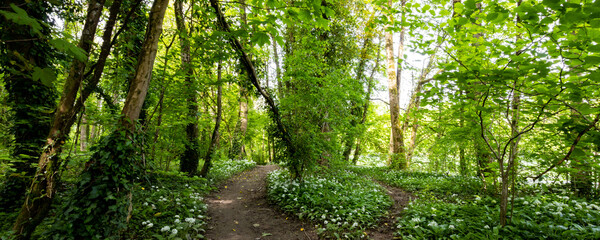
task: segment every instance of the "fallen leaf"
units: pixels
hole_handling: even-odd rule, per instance
[[[256,223],[252,225],[255,227],[259,227],[261,225],[257,223]]]

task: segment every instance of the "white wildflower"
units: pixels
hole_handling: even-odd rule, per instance
[[[455,226],[453,225],[449,225],[449,229],[455,229]]]
[[[170,231],[170,227],[168,226],[164,226],[163,229],[162,227],[160,231],[163,232]]]
[[[149,228],[153,227],[153,223],[149,222],[151,223],[148,223],[147,227]]]
[[[196,221],[195,220],[194,218],[185,218],[185,222],[187,222],[191,224],[192,224]]]
[[[172,235],[176,235],[178,232],[178,230],[176,229],[172,229],[171,233]]]

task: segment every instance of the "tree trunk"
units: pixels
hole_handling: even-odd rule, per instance
[[[194,175],[197,171],[200,155],[199,151],[200,145],[198,137],[199,136],[198,125],[198,112],[196,88],[193,75],[194,75],[193,69],[191,65],[190,44],[188,29],[185,24],[183,9],[183,0],[175,0],[175,15],[177,28],[179,32],[179,38],[181,53],[181,62],[185,78],[184,82],[186,87],[187,95],[188,113],[187,111],[188,122],[186,126],[186,138],[185,149],[180,161],[180,171],[185,172],[189,175]]]
[[[248,92],[246,85],[246,80],[248,77],[247,73],[242,67],[238,73],[240,78],[239,85],[239,115],[238,122],[236,126],[236,130],[234,134],[232,145],[232,149],[230,151],[230,158],[235,159],[241,159],[246,156],[245,145],[244,143],[248,125],[248,103],[249,99]],[[247,24],[245,0],[240,0],[240,18],[243,30]],[[246,40],[242,40],[242,47],[247,46]],[[240,59],[240,66],[241,64],[242,59]]]
[[[387,60],[387,71],[389,95],[391,125],[390,154],[389,164],[392,169],[404,169],[408,168],[408,162],[406,161],[405,154],[403,134],[399,121],[399,92],[395,64],[393,49],[393,31],[390,29],[393,25],[393,17],[391,12],[388,17],[390,24],[386,30],[385,37]],[[388,2],[390,9],[392,6],[392,0],[389,0]],[[400,43],[402,46],[403,40],[402,38]],[[401,37],[403,37],[403,33],[401,33]],[[405,30],[402,27],[402,32]],[[399,47],[403,49],[403,46]]]
[[[518,147],[521,137],[519,130],[521,91],[519,89],[519,77],[514,82],[512,89],[511,112],[510,121],[511,137],[509,141],[510,145],[508,160],[508,165],[505,171],[504,158],[498,159],[502,183],[500,205],[500,224],[504,227],[507,223],[507,212],[509,192],[509,184],[511,184],[511,175],[514,181],[515,174],[516,162],[518,151]],[[519,24],[520,18],[517,13],[516,24]],[[516,41],[519,41],[521,35],[517,34]],[[517,7],[521,5],[521,0],[517,1]],[[514,186],[510,190],[514,192],[515,191]],[[482,5],[477,5],[480,10]],[[517,55],[520,53],[514,53]]]
[[[158,47],[158,42],[162,29],[163,20],[169,0],[156,0],[151,8],[145,38],[142,44],[137,66],[129,88],[128,95],[121,113],[122,117],[116,123],[116,130],[103,138],[86,164],[76,188],[66,200],[69,208],[64,209],[64,214],[57,216],[55,224],[59,226],[69,224],[70,228],[54,228],[52,233],[56,236],[77,239],[91,239],[100,236],[104,238],[117,238],[122,231],[129,216],[127,200],[133,186],[132,182],[144,172],[144,167],[142,163],[144,151],[136,123],[140,115],[147,92]],[[114,224],[107,225],[108,221]]]
[[[141,111],[143,103],[147,94],[153,67],[158,47],[158,42],[162,29],[163,19],[169,0],[155,0],[152,8],[148,26],[140,57],[139,57],[135,75],[131,83],[125,103],[125,104],[121,113],[124,117],[123,124],[133,130],[133,123],[137,120]]]
[[[366,121],[369,107],[370,99],[374,85],[373,87],[373,81],[375,72],[378,70],[380,62],[381,51],[377,50],[377,56],[375,61],[375,65],[371,71],[370,75],[367,82],[367,93],[365,97],[365,101],[363,106],[361,119],[360,124],[360,125],[364,125]],[[361,153],[361,141],[363,133],[361,133],[357,139],[356,142],[356,147],[354,152],[354,156],[352,161],[353,165],[356,165]]]
[[[218,84],[217,97],[217,110],[215,124],[209,147],[204,158],[204,163],[201,171],[200,172],[200,176],[205,177],[207,176],[212,166],[212,162],[213,154],[217,146],[220,135],[219,130],[222,119],[222,89],[221,76],[222,72],[221,68],[221,64],[219,61],[217,68],[217,80]]]
[[[276,75],[277,91],[279,99],[281,99],[284,97],[283,92],[283,90],[281,82],[281,70],[279,60],[279,55],[277,45],[277,41],[276,43],[275,38],[272,37],[273,57],[275,63],[276,71]]]
[[[367,60],[367,54],[369,49],[372,43],[373,34],[370,30],[363,40],[359,63],[357,67],[356,74],[356,81],[362,83],[364,76],[364,72]],[[355,133],[349,133],[345,141],[345,148],[343,152],[344,160],[348,162],[350,161],[350,155],[355,143],[357,137]],[[351,115],[354,116],[351,121],[351,127],[355,130],[361,120],[357,120],[363,115],[361,111],[361,107],[355,102],[352,103]],[[371,23],[373,19],[373,14],[368,21],[367,25]],[[367,91],[370,96],[370,86],[366,86],[369,88]],[[369,96],[365,99],[367,103],[369,100]],[[369,83],[366,84],[369,85]]]
[[[48,135],[45,148],[39,159],[38,169],[35,176],[29,192],[13,227],[14,235],[15,239],[29,239],[31,235],[37,226],[46,216],[51,207],[51,203],[55,193],[60,177],[59,167],[62,164],[58,156],[60,154],[61,148],[69,134],[72,124],[71,120],[76,114],[73,110],[74,104],[79,88],[84,76],[85,63],[75,59],[72,63],[67,79],[65,83],[63,93],[55,114],[52,126]],[[104,0],[93,0],[89,3],[86,20],[78,46],[82,49],[89,55],[92,45],[96,30],[103,8]]]
[[[265,91],[259,84],[257,75],[253,65],[243,48],[241,43],[234,37],[230,35],[227,39],[232,47],[241,57],[243,66],[249,75],[249,80],[263,98],[272,114],[270,116],[275,123],[277,128],[277,136],[281,138],[287,149],[287,153],[289,157],[295,157],[297,148],[294,143],[291,136],[281,120],[281,116],[278,108],[270,94]],[[225,18],[217,0],[210,0],[211,6],[215,10],[217,17],[217,21],[219,29],[225,32],[231,32],[229,25]],[[294,178],[301,176],[300,169],[290,169]]]
[[[37,68],[55,72],[51,58],[54,53],[47,38],[38,39],[39,35],[32,32],[29,27],[18,24],[0,15],[0,53],[2,57],[0,60],[1,70],[4,75],[3,80],[6,98],[7,115],[1,116],[11,123],[6,134],[13,136],[10,142],[10,161],[15,169],[7,173],[6,178],[0,185],[0,212],[13,212],[22,204],[26,191],[36,170],[35,164],[43,146],[44,141],[52,122],[52,111],[56,106],[57,91],[52,85],[52,81],[44,83],[40,80],[34,80],[31,73]],[[49,4],[43,1],[0,0],[0,5],[4,11],[13,12],[9,4],[14,4],[24,10],[28,16],[41,22],[40,35],[50,36],[50,28],[46,24],[51,10]]]
[[[89,132],[89,127],[86,115],[82,113],[81,119],[80,134],[80,151],[84,151],[87,149],[87,145]]]

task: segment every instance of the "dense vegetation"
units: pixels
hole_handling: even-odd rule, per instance
[[[535,239],[539,238],[600,239],[600,74],[600,2],[589,0],[396,0],[293,0],[190,1],[186,0],[128,0],[40,1],[0,0],[0,237],[8,239],[166,239],[203,238],[206,222],[204,197],[222,181],[257,164],[280,164],[283,168],[267,176],[268,199],[282,211],[314,224],[323,238],[362,238],[384,218],[396,217],[396,236],[409,239]],[[399,216],[389,215],[393,203],[381,185],[402,189],[416,197]]]

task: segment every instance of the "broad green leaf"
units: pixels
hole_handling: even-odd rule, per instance
[[[587,56],[584,58],[584,62],[587,64],[596,65],[600,63],[600,56]]]
[[[316,23],[316,27],[321,28],[325,28],[325,30],[328,26],[329,22],[327,19],[321,18],[317,18]]]
[[[24,10],[20,8],[14,4],[10,4],[10,6],[14,12],[2,11],[0,11],[0,14],[4,15],[5,18],[17,24],[21,25],[25,25],[30,27],[32,31],[36,34],[41,35],[42,26],[39,21],[33,18],[29,17],[25,10]]]
[[[486,20],[490,22],[492,22],[496,19],[497,19],[499,15],[497,12],[493,12],[491,13],[486,16]]]
[[[457,14],[462,14],[462,13],[464,10],[464,5],[462,3],[458,2],[454,4],[454,12]]]
[[[87,62],[87,55],[84,50],[74,45],[68,41],[63,39],[53,39],[49,41],[52,46],[53,46],[60,51],[61,51],[70,55],[78,60],[82,62]]]
[[[270,43],[270,39],[268,35],[266,33],[262,32],[255,32],[251,39],[252,42],[257,44],[260,46],[262,46]]]
[[[45,85],[49,87],[51,87],[53,83],[56,79],[56,76],[52,68],[43,68],[35,67],[33,72],[32,75],[32,79],[36,81],[40,81]]]

